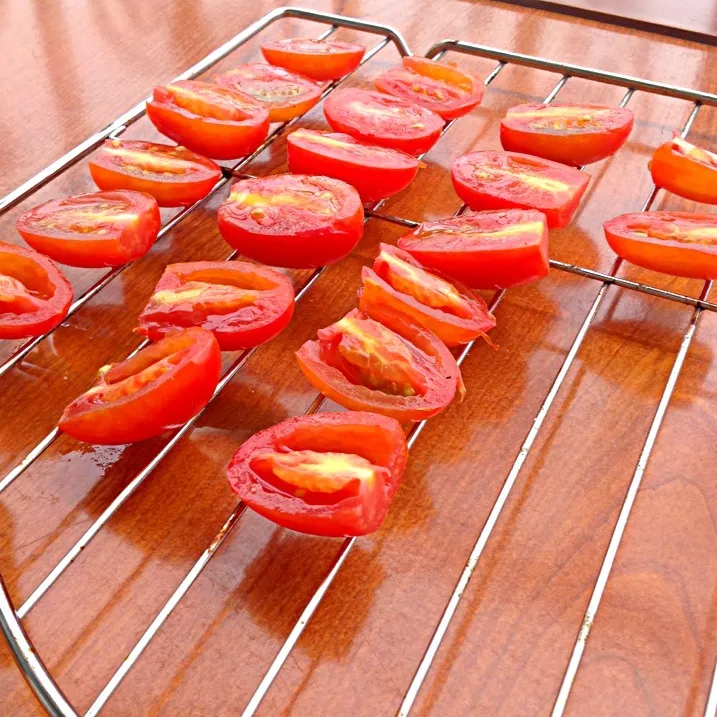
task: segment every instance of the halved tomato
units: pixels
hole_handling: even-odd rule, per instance
[[[237,181],[232,188],[231,194],[218,210],[218,223],[220,231],[229,244],[246,256],[269,265],[296,268],[320,267],[343,258],[354,249],[363,234],[363,209],[359,195],[354,188],[344,182],[326,177],[283,174]]]
[[[322,81],[339,79],[357,68],[365,52],[365,47],[356,44],[326,40],[292,38],[268,42],[261,45],[261,50],[267,62],[307,76],[315,80]]]
[[[373,202],[390,197],[407,187],[417,174],[419,164],[416,158],[400,151],[365,144],[346,134],[321,132],[307,129],[299,129],[290,134],[287,139],[288,161],[290,171],[298,173],[323,175],[344,181],[355,187],[363,202]]]
[[[335,131],[346,133],[361,141],[403,151],[415,156],[425,153],[435,144],[444,126],[444,121],[439,115],[424,107],[382,93],[356,89],[339,89],[329,95],[324,104],[324,113],[329,124]]]
[[[671,140],[661,145],[655,152],[649,166],[655,185],[680,196],[691,200],[711,204],[717,204],[717,154],[693,145],[677,135]]]
[[[400,424],[394,419],[368,412],[344,412],[309,415],[291,418],[255,434],[236,451],[228,467],[229,485],[245,503],[261,515],[286,528],[309,534],[334,537],[357,536],[375,531],[382,523],[402,477],[407,459],[406,439]]]
[[[132,443],[156,436],[166,431],[180,426],[196,415],[210,400],[220,377],[221,355],[217,342],[212,333],[201,328],[191,328],[171,335],[139,352],[134,356],[119,363],[101,368],[97,384],[73,401],[65,410],[59,422],[59,429],[79,440],[90,443],[112,445]]]
[[[200,262],[171,264],[167,266],[139,320],[141,333],[156,341],[173,332],[190,326],[199,326],[212,332],[223,351],[233,351],[255,347],[275,337],[287,326],[293,314],[294,306],[294,291],[291,281],[280,272],[254,264],[236,261],[204,261]]]
[[[15,339],[41,335],[58,325],[66,316],[73,297],[72,287],[56,265],[48,258],[30,249],[0,242],[0,339]]]
[[[88,161],[89,170],[95,184],[103,191],[127,189],[147,193],[154,197],[160,207],[188,206],[205,197],[221,177],[221,168],[214,162],[183,147],[140,141],[114,139],[105,141],[104,145]]]
[[[451,403],[457,390],[463,395],[464,389],[459,369],[453,356],[442,342],[432,333],[396,314],[375,307],[372,319],[359,310],[353,310],[337,323],[318,331],[318,340],[307,341],[296,353],[300,368],[315,388],[332,400],[351,410],[371,410],[404,422],[421,420],[434,416]]]
[[[613,251],[625,260],[642,267],[676,276],[709,280],[717,280],[717,215],[659,211],[624,214],[603,223],[607,240]]]
[[[402,58],[402,67],[393,68],[374,79],[374,85],[378,90],[430,109],[447,121],[465,115],[480,103],[485,91],[485,84],[477,78],[454,67],[421,57],[410,56]]]
[[[305,113],[320,100],[322,90],[321,86],[309,78],[282,68],[260,63],[254,63],[238,67],[216,76],[214,82],[224,87],[241,92],[266,105],[271,122],[286,122]]]
[[[267,136],[269,127],[269,112],[265,105],[245,94],[209,83],[197,81],[178,81],[169,85],[154,87],[152,100],[147,103],[147,115],[158,130],[171,139],[202,155],[216,159],[231,159],[245,156],[255,150]]]
[[[563,228],[570,222],[589,183],[590,175],[575,168],[529,155],[489,150],[482,150],[463,155],[452,162],[451,173],[454,187],[459,197],[473,210],[518,208],[535,209],[546,215],[549,228]]]
[[[150,195],[140,192],[128,190],[119,190],[83,194],[46,202],[22,214],[18,219],[16,225],[19,232],[31,247],[61,263],[77,267],[94,268],[122,265],[145,255],[155,242],[160,226],[160,216],[157,201]]]
[[[524,104],[510,108],[500,125],[500,136],[503,149],[537,156],[576,167],[599,161],[615,153],[626,141],[633,127],[634,115],[630,109],[584,104]]]
[[[484,211],[421,224],[415,230],[399,238],[398,245],[426,267],[437,270],[475,289],[489,289],[508,288],[533,282],[547,275],[549,268],[548,245],[548,228],[545,216],[537,210]]]

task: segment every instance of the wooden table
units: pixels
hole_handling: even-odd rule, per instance
[[[520,473],[417,702],[415,713],[445,716],[547,714],[552,707],[621,506],[692,309],[672,302],[611,288]],[[467,398],[430,422],[412,450],[409,468],[384,527],[359,541],[259,710],[261,715],[394,715],[481,528],[600,286],[595,282],[553,271],[544,282],[508,292],[497,310],[498,328],[491,335],[501,350],[478,346],[463,367]],[[223,475],[234,448],[255,431],[308,409],[315,397],[291,355],[302,343],[354,305],[361,265],[371,261],[379,241],[394,241],[402,230],[372,219],[358,251],[326,272],[300,304],[290,328],[256,354],[173,451],[31,612],[25,622],[39,652],[77,709],[87,709],[237,503]],[[717,316],[703,314],[651,457],[568,703],[569,715],[702,715],[717,657],[717,412]],[[6,192],[141,99],[154,83],[171,78],[276,4],[180,0],[145,3],[29,3],[16,0],[4,4],[0,151],[4,159],[0,193]],[[336,554],[340,542],[292,534],[247,512],[105,708],[109,715],[235,715],[243,708]],[[54,425],[64,405],[88,386],[99,366],[124,356],[138,344],[134,320],[167,262],[224,258],[229,251],[216,230],[215,211],[224,194],[200,210],[96,297],[0,382],[3,418],[0,430],[0,476],[14,466]],[[448,36],[717,92],[717,50],[490,2],[397,2],[350,0],[342,3],[310,2],[307,6],[397,25],[417,53]],[[123,448],[91,448],[62,437],[0,497],[0,569],[18,605],[167,439]],[[594,178],[586,203],[569,229],[552,233],[552,257],[606,271],[615,259],[602,237],[601,222],[618,213],[638,210],[651,188],[646,164],[653,148],[683,123],[691,107],[682,101],[637,92],[630,105],[638,115],[634,134],[617,157],[589,168]],[[545,98],[559,77],[511,65],[496,78],[481,107],[446,133],[410,190],[388,202],[385,211],[418,220],[450,215],[459,205],[446,170],[452,158],[474,147],[497,147],[497,121],[509,105]],[[3,644],[0,648],[0,692],[4,716],[42,713]],[[564,100],[618,103],[624,90],[574,79],[558,95]],[[82,163],[31,201],[91,189]],[[627,268],[620,275],[696,296],[702,285]],[[709,146],[717,144],[716,110],[704,108],[690,136]],[[365,65],[351,84],[361,85],[398,59],[388,48]],[[252,172],[281,171],[286,155],[281,142],[249,167]],[[290,20],[272,27],[267,36],[314,34],[317,28]],[[100,272],[70,270],[78,294],[96,279]],[[11,223],[27,202],[3,217],[3,240],[17,241]],[[656,207],[693,210],[693,204],[660,194]],[[495,63],[466,57],[460,64],[486,75]],[[255,40],[222,67],[258,55]],[[143,119],[126,136],[156,137]],[[324,126],[318,109],[303,124]]]

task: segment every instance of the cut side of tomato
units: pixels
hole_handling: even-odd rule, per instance
[[[605,222],[604,229],[607,240],[613,251],[625,260],[642,267],[676,276],[708,280],[717,280],[717,215],[658,211],[624,214]]]
[[[233,186],[229,197],[218,209],[218,225],[223,236],[230,245],[246,256],[269,265],[294,268],[320,267],[343,258],[354,249],[363,234],[363,208],[360,197],[354,188],[344,182],[326,177],[283,174],[237,181]]]
[[[452,162],[451,173],[455,190],[459,197],[473,210],[521,208],[526,209],[535,209],[545,214],[549,228],[563,228],[570,222],[588,186],[590,175],[578,169],[548,160],[524,154],[486,150],[480,150],[461,156]]]
[[[214,159],[232,159],[242,157],[254,151],[267,136],[269,127],[269,111],[266,106],[246,94],[205,82],[195,81],[178,81],[169,85],[154,87],[152,100],[147,103],[147,115],[158,130],[171,139],[195,152]]]
[[[382,93],[356,89],[339,89],[330,94],[324,104],[324,113],[329,124],[335,131],[348,134],[363,142],[399,150],[415,156],[425,153],[435,144],[444,126],[444,121],[439,115],[424,107]]]
[[[365,52],[365,47],[356,44],[326,40],[294,38],[268,42],[261,45],[262,54],[269,63],[306,76],[318,81],[326,81],[339,79],[357,68],[361,61]]]
[[[696,146],[678,136],[661,145],[655,152],[649,166],[655,185],[682,197],[695,201],[711,204],[717,204],[717,154]]]
[[[402,58],[402,67],[392,68],[374,80],[375,87],[380,91],[422,106],[438,114],[446,121],[465,115],[480,103],[485,91],[485,84],[477,78],[454,67],[421,57],[410,56]]]
[[[172,264],[167,266],[148,303],[139,318],[140,332],[155,341],[183,328],[199,326],[212,332],[223,351],[235,351],[255,347],[272,339],[288,325],[294,310],[294,291],[291,281],[280,272],[254,264],[236,261],[206,261]]]
[[[19,217],[16,224],[18,231],[29,245],[36,250],[61,263],[77,267],[94,268],[123,265],[145,255],[156,241],[160,225],[160,216],[157,201],[150,195],[136,191],[119,190],[83,194],[47,202],[26,212]]]
[[[633,127],[634,115],[630,109],[595,105],[549,103],[551,104],[524,104],[510,108],[501,123],[500,135],[503,148],[510,151],[533,155],[576,167],[599,161],[615,153],[626,141]]]
[[[288,529],[319,536],[340,537],[364,535],[378,529],[386,516],[390,503],[398,488],[407,460],[406,438],[399,423],[393,419],[367,412],[342,412],[295,417],[255,434],[239,448],[232,458],[227,472],[230,485],[242,501],[262,516]]]
[[[215,338],[210,332],[200,328],[191,328],[171,335],[139,352],[130,359],[101,368],[97,384],[72,402],[65,410],[59,422],[60,429],[80,441],[97,444],[114,445],[126,444],[148,439],[185,423],[197,414],[210,400],[219,380],[221,368],[221,353]]]
[[[373,202],[390,197],[406,188],[417,174],[419,163],[416,158],[400,151],[363,143],[346,134],[322,132],[299,128],[287,137],[288,163],[292,172],[304,174],[317,174],[341,180],[353,186],[358,192],[363,202]]]

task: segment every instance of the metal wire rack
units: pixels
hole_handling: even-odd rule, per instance
[[[554,717],[562,716],[640,484],[702,312],[717,311],[717,305],[707,300],[712,284],[707,281],[697,298],[624,279],[618,275],[622,262],[617,258],[608,274],[551,259],[551,268],[600,282],[599,289],[539,410],[462,571],[397,713],[408,716],[519,474],[606,295],[613,285],[695,307],[688,328],[681,342],[621,508],[553,708]],[[0,574],[0,627],[28,683],[50,715],[62,717],[75,717],[79,714],[59,688],[24,630],[22,621],[111,518],[198,420],[198,415],[180,429],[136,476],[132,479],[19,607],[14,605]],[[545,100],[550,103],[573,76],[624,87],[627,91],[620,104],[626,106],[636,90],[665,95],[694,103],[680,135],[687,136],[702,105],[717,106],[717,95],[455,40],[445,40],[432,46],[425,56],[440,60],[447,52],[464,53],[498,61],[484,82],[488,86],[509,63],[561,74],[561,78]],[[298,18],[331,26],[320,37],[327,38],[341,26],[382,37],[365,55],[362,65],[391,43],[403,57],[412,53],[399,32],[387,26],[331,14],[289,7],[274,10],[198,62],[175,79],[192,79],[207,70],[271,24],[283,18]],[[86,717],[98,714],[240,519],[246,507],[239,503],[86,712]],[[145,113],[144,100],[0,200],[1,215],[98,147],[104,139],[116,137]],[[300,615],[242,713],[247,717],[256,711],[358,539],[345,539],[335,556],[329,570]],[[26,455],[0,482],[0,494],[19,477],[55,440],[60,432],[56,427]],[[254,153],[227,169],[210,193],[210,197],[300,119],[296,119],[277,127]],[[72,303],[71,316],[122,272],[126,266],[114,268]],[[22,344],[0,367],[0,377],[19,363],[52,331]],[[215,397],[228,385],[256,350],[242,352],[222,377],[214,393]],[[367,210],[367,217],[411,228],[418,223],[379,212],[381,201]],[[160,239],[206,200],[202,200],[173,216],[160,230]],[[715,717],[717,710],[717,666],[704,715]],[[299,302],[323,272],[316,269],[296,294]],[[425,420],[415,425],[407,438],[410,449],[426,426]],[[659,192],[654,186],[641,209],[649,210]],[[506,291],[497,291],[488,305],[492,311],[501,301]],[[461,365],[473,347],[472,343],[465,346],[456,359]],[[319,410],[325,398],[318,396],[307,413]],[[322,98],[340,85],[343,80],[326,85]],[[455,123],[455,119],[445,125],[442,135]]]

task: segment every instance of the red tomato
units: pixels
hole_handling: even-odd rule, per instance
[[[58,325],[66,316],[73,297],[72,287],[56,265],[50,259],[30,249],[0,242],[0,339],[15,339],[41,335]]]
[[[215,83],[250,96],[268,108],[270,122],[286,122],[307,112],[320,100],[322,90],[321,86],[309,78],[282,68],[260,63],[242,65],[219,75],[214,78]]]
[[[164,135],[198,153],[216,159],[231,159],[245,156],[255,150],[267,136],[269,127],[269,112],[266,106],[254,100],[248,95],[209,83],[197,81],[179,81],[166,86],[154,87],[153,99],[147,103],[147,115],[158,130]]]
[[[301,369],[313,386],[330,399],[351,410],[371,410],[404,422],[422,420],[436,415],[452,401],[457,389],[462,396],[464,390],[459,369],[453,356],[442,342],[430,332],[399,315],[375,308],[373,320],[360,311],[354,309],[338,322],[318,331],[318,340],[307,341],[296,354]]]
[[[442,118],[434,112],[418,105],[380,93],[357,89],[340,89],[333,92],[324,102],[324,113],[329,124],[335,131],[346,133],[361,141],[403,151],[415,156],[425,153],[435,144],[444,126]]]
[[[407,187],[417,174],[419,164],[416,158],[400,151],[365,144],[346,134],[321,132],[300,128],[287,137],[288,162],[290,170],[295,173],[318,174],[345,181],[355,187],[363,202],[373,202],[390,197]]]
[[[454,67],[421,57],[411,56],[402,58],[402,67],[394,67],[375,79],[374,84],[378,90],[432,110],[447,121],[465,115],[480,103],[485,90],[485,84],[474,76],[460,71]]]
[[[354,188],[340,181],[325,177],[283,174],[237,181],[233,186],[229,197],[218,209],[218,222],[221,233],[229,244],[246,256],[269,265],[296,268],[307,268],[323,266],[343,258],[355,248],[363,233],[363,208],[358,194]]]
[[[59,422],[59,428],[76,439],[90,443],[112,445],[132,443],[156,436],[166,431],[180,426],[196,415],[211,399],[219,379],[221,368],[221,353],[215,338],[210,332],[200,328],[191,328],[171,335],[139,352],[133,357],[101,369],[97,384],[73,401],[65,410]]]
[[[245,503],[261,515],[286,528],[309,534],[334,537],[357,536],[373,532],[381,525],[400,482],[407,460],[406,439],[399,423],[390,418],[367,412],[342,412],[295,417],[257,433],[244,443],[234,455],[228,467],[228,476],[231,487]]]
[[[141,333],[156,341],[175,331],[192,326],[199,326],[212,332],[223,351],[233,351],[255,347],[275,337],[287,326],[293,314],[294,306],[294,291],[291,281],[280,272],[254,264],[236,261],[205,261],[199,262],[171,264],[167,266],[139,320]]]
[[[268,42],[261,45],[261,50],[265,58],[270,64],[303,74],[315,80],[322,81],[339,79],[357,68],[361,61],[365,52],[365,46],[338,41],[294,38]]]
[[[535,209],[546,215],[549,228],[563,228],[570,222],[589,183],[590,175],[575,168],[528,155],[488,150],[482,150],[463,155],[452,162],[451,169],[453,183],[458,196],[473,210],[518,208]]]
[[[576,167],[599,161],[615,153],[626,141],[633,127],[634,115],[630,109],[592,105],[551,103],[547,104],[524,104],[510,108],[501,123],[500,132],[501,142],[504,149],[533,155]]]
[[[104,191],[125,189],[140,191],[152,195],[161,207],[188,206],[205,197],[221,177],[221,169],[216,163],[185,148],[148,142],[116,139],[107,140],[88,162],[90,173],[96,185]]]
[[[655,185],[680,196],[691,200],[711,204],[717,204],[717,155],[694,145],[679,137],[675,137],[658,148],[655,152],[649,166]]]
[[[613,251],[628,261],[642,267],[676,276],[709,280],[717,280],[717,215],[659,211],[624,214],[605,222],[604,227],[606,238]]]
[[[156,200],[148,194],[126,190],[82,194],[58,200],[51,200],[26,212],[19,217],[16,225],[19,232],[31,247],[59,262],[73,266],[91,268],[123,265],[146,254],[155,242],[160,226],[160,215]]]

